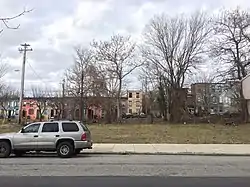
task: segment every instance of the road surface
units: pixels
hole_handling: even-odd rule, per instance
[[[58,157],[55,155],[29,156],[21,158],[0,159],[0,176],[195,176],[193,177],[202,176],[216,176],[214,177],[223,176],[234,176],[232,177],[241,176],[250,176],[250,157],[246,157],[200,156],[181,156],[147,155],[85,155],[83,154],[75,158],[67,159],[56,158]]]
[[[0,182],[1,186],[6,187],[38,187],[78,187],[82,186],[97,187],[156,187],[154,186],[161,187],[225,187],[250,187],[250,182],[249,178],[191,178],[167,177],[169,178],[163,177],[23,177],[19,178],[9,177],[0,177]]]
[[[40,184],[37,186],[51,186],[55,187],[72,186],[88,185],[93,186],[117,186],[122,187],[126,185],[131,187],[138,186],[163,186],[168,183],[171,186],[190,186],[194,187],[209,186],[219,186],[224,185],[228,187],[239,186],[250,186],[250,157],[227,157],[219,156],[215,157],[209,156],[166,156],[162,155],[156,156],[150,155],[146,156],[140,155],[87,155],[83,154],[75,158],[67,159],[59,159],[54,155],[28,156],[21,158],[17,158],[13,157],[8,159],[0,159],[0,186],[34,186],[34,184]],[[54,177],[40,177],[43,176],[65,176],[60,178]],[[211,179],[206,177],[220,177]],[[197,177],[195,178],[184,178],[182,177]],[[31,178],[27,178],[23,176],[31,176]],[[77,176],[85,176],[83,177],[75,177]],[[229,178],[222,178],[224,177],[231,177]],[[38,178],[33,176],[39,176]]]

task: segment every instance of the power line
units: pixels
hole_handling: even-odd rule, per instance
[[[31,65],[28,61],[28,64],[30,68],[37,77],[37,78],[41,80],[41,83],[42,81],[45,85],[46,84],[43,79],[42,79]]]
[[[35,70],[29,62],[28,63],[28,64],[30,68],[40,81],[44,83],[46,86],[47,84],[48,83],[52,83],[52,81],[46,81],[42,78],[40,76]],[[31,82],[36,82],[34,81],[28,81]],[[56,82],[53,83],[58,84]]]

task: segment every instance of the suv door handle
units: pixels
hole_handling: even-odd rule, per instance
[[[38,137],[38,135],[34,135],[34,137]]]
[[[55,135],[55,137],[60,137],[60,135]]]

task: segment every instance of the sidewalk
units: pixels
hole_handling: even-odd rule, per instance
[[[250,156],[250,144],[94,144],[93,149],[87,150],[83,150],[83,153],[102,154],[147,154],[158,155],[156,154],[163,155],[216,155],[239,156]]]

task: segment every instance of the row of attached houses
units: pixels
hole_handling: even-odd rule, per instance
[[[115,105],[116,98],[98,97],[100,98],[94,97],[83,98],[84,107],[83,105],[83,110],[80,110],[80,98],[72,97],[65,97],[64,99],[60,98],[50,98],[26,98],[23,100],[22,113],[22,118],[33,121],[42,118],[43,120],[47,120],[53,118],[62,117],[62,113],[64,116],[64,118],[73,119],[77,120],[81,118],[81,111],[83,112],[83,118],[91,120],[95,119],[99,119],[103,118],[109,109],[108,107],[115,109],[116,103]],[[19,112],[19,103],[18,98],[16,99],[10,100],[3,103],[0,109],[0,113],[2,117],[7,118],[18,118]],[[127,97],[122,97],[121,102],[121,113],[131,112],[131,109],[128,108],[128,101]],[[136,107],[132,108],[132,112],[137,112]],[[64,111],[62,111],[62,105],[64,102]],[[118,111],[113,111],[114,114]]]
[[[196,83],[191,85],[191,90],[189,94],[188,95],[188,107],[193,109],[194,114],[195,113],[199,113],[201,111],[205,111],[211,114],[235,113],[239,112],[240,106],[240,101],[239,103],[240,95],[240,89],[241,83],[239,82],[228,82],[226,83]]]

